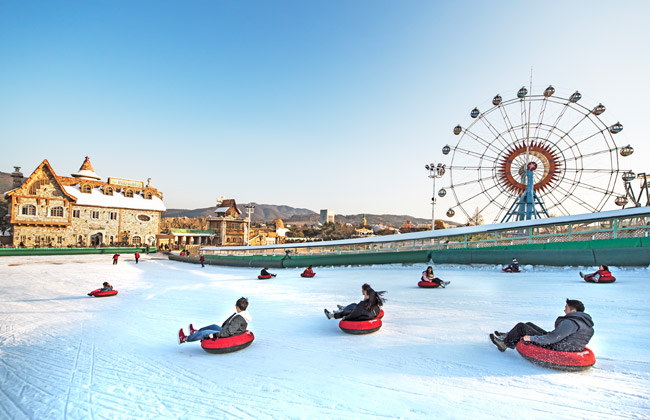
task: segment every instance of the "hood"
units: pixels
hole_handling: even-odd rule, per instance
[[[593,327],[594,323],[590,315],[584,312],[572,312],[568,314],[567,313],[566,318],[571,319],[579,319],[583,321],[588,327]]]
[[[251,322],[252,318],[249,312],[245,310],[238,313],[238,315],[240,315],[249,323]]]

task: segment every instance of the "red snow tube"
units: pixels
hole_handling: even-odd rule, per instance
[[[201,341],[201,347],[207,352],[217,354],[221,354],[233,352],[246,348],[254,341],[254,334],[247,329],[244,333],[234,336],[222,338],[218,338],[214,340],[210,339],[205,339]]]
[[[303,272],[302,274],[301,272],[301,277],[310,278],[314,277],[315,275],[315,273],[307,273]]]
[[[96,297],[106,297],[113,296],[118,294],[118,292],[117,290],[113,290],[104,292],[99,292],[100,288],[89,293],[89,295]]]
[[[272,278],[272,275],[270,274],[268,275],[264,275],[266,276],[260,275],[258,275],[258,279],[268,279]]]
[[[502,269],[503,272],[510,273],[519,273],[522,271],[518,270],[514,270],[514,271],[510,269]]]
[[[380,309],[380,311],[377,317],[377,318],[382,319],[384,317],[384,313],[383,309]]]
[[[372,333],[378,331],[382,325],[382,321],[378,318],[373,318],[375,319],[364,321],[352,321],[340,320],[339,325],[340,329],[345,332],[351,334],[359,335]]]
[[[522,339],[516,346],[517,351],[526,359],[536,364],[550,368],[568,371],[578,371],[587,369],[594,365],[596,361],[595,355],[590,349],[586,348],[580,352],[562,352],[540,347],[530,343],[526,344]]]
[[[600,276],[598,280],[599,281],[596,281],[594,276],[588,275],[587,274],[584,278],[585,282],[598,283],[611,283],[615,281],[617,279],[613,276]]]
[[[436,288],[440,286],[438,283],[434,282],[420,281],[418,284],[419,287],[424,288]]]

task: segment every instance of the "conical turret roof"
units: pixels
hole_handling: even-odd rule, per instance
[[[88,156],[87,155],[79,171],[79,172],[71,174],[74,178],[86,178],[90,179],[101,180],[101,178],[95,172],[91,164]]]

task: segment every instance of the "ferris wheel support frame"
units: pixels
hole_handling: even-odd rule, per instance
[[[533,218],[537,219],[541,219],[541,213],[548,217],[550,217],[542,201],[533,189],[534,183],[534,174],[530,169],[526,169],[526,191],[513,201],[513,203],[506,214],[501,221],[501,223],[509,222],[514,215],[516,221],[529,220]],[[538,205],[540,207],[540,211],[536,210]]]

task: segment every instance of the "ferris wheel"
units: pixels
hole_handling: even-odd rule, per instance
[[[479,213],[485,222],[495,223],[600,211],[612,197],[619,173],[628,174],[632,172],[619,169],[619,156],[628,156],[634,152],[632,146],[618,147],[613,138],[624,126],[619,122],[609,125],[603,121],[604,105],[589,106],[580,102],[583,96],[577,91],[564,97],[557,95],[553,87],[549,86],[540,94],[531,94],[525,86],[519,89],[515,98],[505,100],[498,94],[492,100],[492,107],[483,112],[476,108],[470,111],[471,123],[465,127],[458,125],[452,130],[459,138],[455,146],[445,145],[441,151],[446,155],[452,154],[448,168],[450,184],[438,191],[438,197],[444,197],[450,192],[455,202],[446,213],[451,219],[459,210],[470,222]]]

